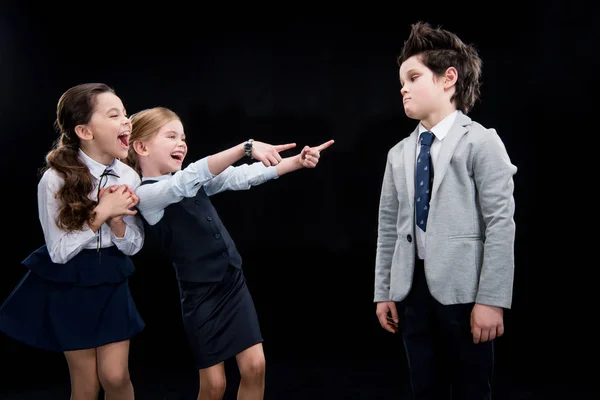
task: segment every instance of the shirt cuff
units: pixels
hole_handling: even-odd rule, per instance
[[[129,227],[125,222],[125,231],[123,237],[117,237],[111,229],[111,240],[116,244],[122,242],[132,241],[131,240],[131,229],[129,229]]]
[[[207,177],[209,178],[213,178],[217,175],[211,173],[209,168],[208,165],[208,157],[204,157],[196,162],[196,167],[199,175],[203,178]]]
[[[96,239],[98,232],[94,232],[88,224],[87,222],[83,223],[83,224],[78,237],[81,238],[85,238],[84,243],[86,244]]]
[[[269,166],[271,167],[267,167],[263,175],[266,180],[276,179],[280,176],[277,173],[277,168],[274,166]]]

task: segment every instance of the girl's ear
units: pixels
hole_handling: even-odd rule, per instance
[[[77,125],[75,128],[75,132],[78,137],[83,141],[89,141],[93,139],[93,134],[89,128],[85,125]]]
[[[144,156],[148,154],[148,150],[146,145],[144,142],[140,141],[134,141],[132,145],[135,152],[139,155]]]

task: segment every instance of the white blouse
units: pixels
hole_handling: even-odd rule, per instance
[[[58,227],[56,223],[60,202],[55,196],[57,192],[63,183],[62,177],[53,169],[48,169],[44,173],[38,185],[38,205],[39,217],[48,251],[53,262],[63,264],[70,260],[83,249],[96,249],[99,242],[103,249],[114,245],[126,255],[135,255],[142,247],[144,239],[143,223],[138,215],[127,215],[122,218],[126,226],[125,235],[121,239],[114,235],[108,224],[104,223],[95,234],[86,223],[81,230],[68,232]],[[79,154],[80,158],[88,167],[95,181],[95,187],[89,195],[90,199],[97,200],[98,186],[101,174],[106,170],[110,170],[118,176],[109,175],[102,179],[103,187],[125,184],[134,190],[138,187],[141,181],[139,175],[130,167],[116,159],[110,166],[106,166],[93,160],[80,149]]]

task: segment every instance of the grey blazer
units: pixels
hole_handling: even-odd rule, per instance
[[[503,143],[494,129],[487,129],[459,111],[455,121],[442,143],[436,164],[426,234],[425,274],[431,295],[442,304],[461,304],[474,302],[506,308],[511,308],[514,273],[514,241],[515,237],[513,179],[517,169],[511,162]],[[374,301],[401,301],[408,293],[411,287],[416,255],[414,209],[414,193],[415,157],[418,129],[389,150],[381,192],[375,273]]]

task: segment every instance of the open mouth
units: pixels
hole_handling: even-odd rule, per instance
[[[184,154],[180,152],[176,152],[171,154],[171,158],[179,162],[182,162],[184,158]]]
[[[124,132],[118,136],[118,139],[120,143],[121,147],[128,149],[129,149],[129,141],[130,133],[128,132]]]

